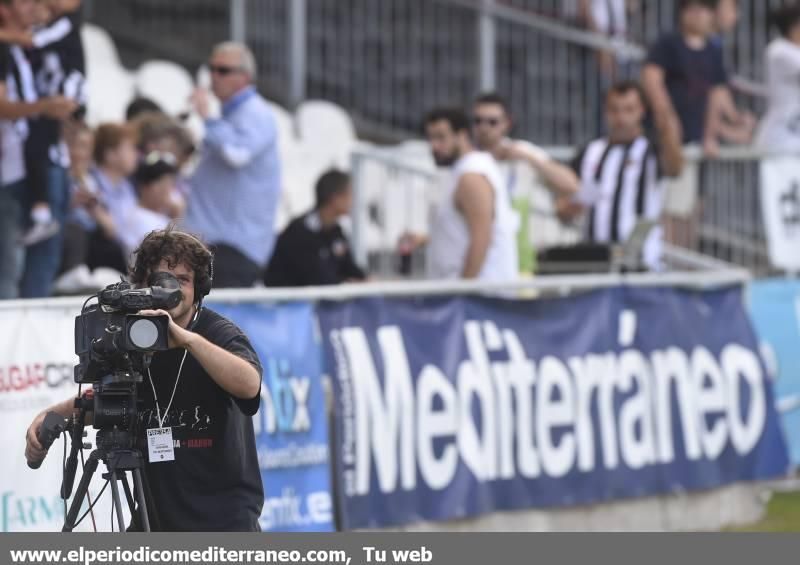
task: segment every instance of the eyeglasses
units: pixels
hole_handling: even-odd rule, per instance
[[[496,127],[501,123],[499,118],[488,117],[474,116],[472,121],[475,126],[479,126],[483,124],[487,124],[491,127]]]
[[[152,166],[160,162],[163,162],[171,166],[176,166],[177,161],[175,157],[172,153],[167,152],[155,151],[150,151],[143,159],[143,163],[149,166]]]
[[[239,72],[243,72],[244,69],[240,67],[227,66],[223,65],[209,65],[209,68],[212,74],[218,74],[221,76],[226,76],[235,73]]]

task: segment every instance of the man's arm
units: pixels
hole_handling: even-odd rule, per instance
[[[249,164],[253,158],[266,148],[277,143],[277,126],[274,119],[249,121],[241,126],[235,126],[225,119],[209,119],[209,95],[204,89],[197,89],[192,96],[192,102],[199,115],[205,119],[206,133],[204,141],[207,147],[219,153],[228,165],[234,168],[240,168]]]
[[[721,138],[732,143],[749,143],[751,139],[755,121],[748,112],[742,112],[737,109],[731,92],[727,85],[718,85],[710,91],[706,123],[706,137]]]
[[[260,391],[261,378],[255,367],[240,357],[212,343],[202,336],[179,326],[165,310],[144,310],[139,314],[148,315],[167,315],[169,319],[169,347],[174,348],[182,348],[188,350],[216,383],[233,397],[245,400],[253,399]]]
[[[0,28],[0,43],[15,44],[28,48],[33,47],[33,34],[26,31],[19,31],[12,29],[8,29]]]
[[[654,115],[655,126],[658,134],[659,158],[659,162],[664,175],[670,177],[676,177],[680,175],[682,171],[684,162],[680,122],[674,112],[666,114],[658,114]]]
[[[668,93],[665,82],[665,73],[663,67],[653,63],[647,63],[644,67],[641,75],[642,85],[652,110],[655,115],[676,115],[675,111]]]
[[[572,195],[578,192],[580,184],[577,174],[569,167],[551,158],[542,151],[538,151],[524,143],[518,142],[512,142],[510,153],[511,158],[525,161],[540,174],[546,186],[559,195]]]
[[[195,358],[216,383],[227,392],[238,399],[248,400],[253,398],[259,393],[261,381],[260,375],[253,365],[232,353],[212,343],[198,334],[187,331],[188,335],[184,346]]]
[[[58,120],[65,119],[71,115],[77,107],[76,103],[62,96],[58,96],[42,99],[32,103],[24,102],[12,102],[7,99],[7,92],[5,82],[0,82],[0,119],[9,120],[13,120],[41,115],[45,115]]]
[[[462,270],[462,278],[469,279],[477,277],[482,269],[491,240],[494,205],[494,192],[488,181],[484,176],[474,173],[469,173],[462,176],[454,198],[456,207],[461,213],[465,220],[469,231],[470,241]]]
[[[277,132],[274,122],[267,126],[263,122],[249,123],[237,128],[225,120],[208,120],[206,124],[206,136],[205,141],[207,145],[219,153],[229,166],[236,168],[240,168],[249,164],[256,155],[276,142]]]
[[[44,410],[37,415],[29,427],[26,434],[26,441],[25,456],[28,462],[34,462],[42,461],[47,453],[39,441],[37,435],[45,418],[47,413],[54,412],[65,418],[69,418],[79,413],[79,410],[75,408],[75,400],[79,397],[70,397]],[[87,413],[86,424],[91,424],[91,412]]]

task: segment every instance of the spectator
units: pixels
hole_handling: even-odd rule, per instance
[[[772,19],[780,35],[769,44],[766,51],[766,71],[769,95],[767,111],[760,124],[756,144],[766,149],[800,152],[800,84],[798,80],[800,76],[800,4],[791,4],[776,10]]]
[[[63,228],[69,208],[70,189],[67,151],[62,141],[62,122],[45,117],[30,121],[30,133],[26,146],[26,158],[29,178],[27,204],[30,210],[31,226],[23,238],[23,243],[29,247],[26,253],[25,270],[21,284],[21,296],[26,297],[44,297],[50,295],[61,264],[64,241]],[[85,105],[84,82],[84,56],[79,33],[81,22],[81,0],[47,0],[40,3],[39,25],[34,30],[32,41],[33,48],[27,51],[35,77],[37,94],[41,96],[64,95],[74,101],[76,113],[80,114],[79,108]]]
[[[107,212],[102,222],[98,221],[98,227],[90,238],[88,267],[93,270],[99,267],[109,267],[124,273],[127,269],[127,263],[120,242],[119,226],[123,225],[127,212],[137,204],[136,193],[128,177],[137,169],[137,156],[134,133],[129,127],[113,124],[104,124],[99,127],[95,134],[94,156],[95,166],[89,173],[98,187],[97,205],[100,213]]]
[[[194,142],[189,131],[177,121],[160,112],[145,112],[138,115],[130,124],[136,129],[139,149],[141,156],[154,151],[172,154],[175,158],[179,173],[176,179],[175,186],[163,212],[173,219],[183,218],[190,189],[187,179],[180,174],[187,166],[191,157],[195,150]]]
[[[712,38],[712,42],[718,46],[723,47],[725,36],[733,32],[739,21],[739,13],[738,0],[718,0],[715,13],[715,28],[716,34]]]
[[[220,287],[250,287],[258,280],[272,252],[275,238],[274,222],[281,189],[281,167],[279,162],[276,119],[267,102],[257,93],[253,83],[256,77],[256,62],[250,50],[244,45],[230,42],[218,45],[213,51],[209,64],[212,76],[212,91],[222,101],[222,118],[211,120],[208,95],[203,89],[196,91],[193,102],[198,114],[206,120],[206,134],[197,168],[191,180],[191,196],[188,202],[185,224],[189,231],[200,233],[215,249],[215,286]]]
[[[80,268],[81,275],[89,273],[87,265],[88,261],[89,236],[97,227],[95,215],[101,207],[97,206],[98,186],[90,174],[94,142],[94,136],[92,130],[80,121],[69,125],[66,132],[66,138],[70,160],[70,172],[71,196],[70,209],[65,226],[64,241],[61,270],[63,275],[55,283],[57,293],[64,277],[69,280],[76,278],[73,269]],[[80,288],[87,286],[81,283]],[[88,275],[82,278],[88,280]]]
[[[579,11],[588,29],[606,36],[610,39],[626,40],[628,32],[628,6],[626,0],[580,0]],[[630,62],[627,58],[618,55],[608,50],[598,50],[597,55],[599,67],[602,75],[602,83],[607,86],[626,72],[626,68]]]
[[[606,113],[608,136],[592,141],[580,151],[573,165],[581,180],[581,189],[576,197],[559,199],[558,206],[562,218],[572,220],[586,212],[588,216],[586,240],[595,243],[619,243],[627,240],[639,220],[657,221],[661,216],[664,194],[661,176],[678,176],[682,168],[682,149],[677,118],[667,119],[660,117],[657,122],[658,142],[654,143],[645,136],[643,124],[646,106],[644,94],[640,86],[633,82],[621,82],[611,88],[606,99]],[[643,251],[643,262],[652,269],[660,269],[661,243],[661,228],[651,230]]]
[[[451,173],[431,225],[429,238],[408,235],[401,240],[401,254],[421,245],[427,244],[427,271],[430,278],[442,279],[463,278],[501,281],[514,279],[518,276],[516,235],[518,224],[499,168],[494,158],[488,153],[475,150],[470,137],[469,119],[461,110],[451,109],[432,110],[425,118],[426,131],[436,165],[450,168]]]
[[[540,182],[555,192],[568,195],[577,192],[579,184],[578,178],[570,168],[554,160],[542,149],[527,141],[510,139],[508,136],[513,126],[511,115],[505,99],[495,93],[488,93],[478,97],[473,104],[473,136],[478,149],[492,154],[500,165],[508,192],[513,196],[523,189],[519,184],[520,179],[525,178],[522,167],[533,173],[530,182]]]
[[[155,113],[165,115],[161,107],[156,102],[149,98],[140,96],[131,101],[126,108],[125,116],[126,122],[130,122],[138,118],[144,114],[148,114]]]
[[[520,140],[512,140],[508,136],[513,126],[511,115],[506,100],[494,93],[488,93],[477,98],[473,105],[473,137],[479,150],[491,153],[499,164],[508,193],[521,216],[518,244],[520,255],[520,269],[525,273],[533,270],[533,251],[530,245],[528,220],[529,214],[528,209],[531,192],[536,185],[543,185],[558,194],[571,195],[578,191],[580,181],[572,169],[550,158],[545,151],[529,142]]]
[[[266,286],[277,287],[307,286],[340,284],[344,282],[363,281],[366,277],[364,272],[355,264],[347,238],[339,224],[339,219],[351,213],[352,189],[350,175],[336,170],[331,170],[322,175],[315,186],[316,206],[313,210],[293,220],[277,239],[275,249],[265,274],[264,281]]]
[[[682,142],[687,143],[703,143],[706,153],[713,157],[718,154],[720,138],[734,142],[746,142],[752,130],[752,117],[737,110],[733,102],[720,48],[709,41],[715,30],[714,12],[718,0],[681,0],[679,11],[679,31],[662,36],[650,51],[642,75],[642,81],[655,117],[662,116],[669,121],[673,112],[677,115],[682,127]]]
[[[175,181],[177,170],[175,157],[170,153],[150,152],[141,162],[134,176],[134,181],[138,195],[138,205],[127,210],[119,231],[119,239],[122,243],[126,259],[130,260],[134,251],[142,242],[147,234],[155,230],[165,230],[170,222],[170,218],[164,213],[175,187]]]
[[[25,157],[25,144],[29,131],[29,118],[42,115],[62,120],[74,111],[74,103],[61,96],[49,97],[40,99],[37,95],[29,60],[20,46],[0,43],[0,254],[0,298],[13,298],[19,294],[18,284],[23,264],[23,249],[19,246],[23,219],[22,201],[27,191],[27,177]],[[0,0],[0,19],[3,29],[22,36],[29,31],[35,16],[35,5],[33,0]]]

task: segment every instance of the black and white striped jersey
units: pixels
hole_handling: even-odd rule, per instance
[[[586,226],[586,240],[598,243],[615,243],[627,241],[639,220],[659,220],[662,211],[665,190],[660,169],[658,151],[654,143],[645,136],[640,136],[630,143],[620,144],[612,143],[606,138],[597,139],[589,143],[580,151],[573,164],[581,182],[581,187],[576,199],[588,207]],[[661,228],[655,228],[645,244],[644,253],[644,262],[652,267],[658,264],[661,251]]]

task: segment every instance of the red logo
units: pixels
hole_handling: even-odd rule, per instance
[[[42,363],[33,363],[22,365],[0,366],[0,393],[6,393],[21,392],[44,387],[57,388],[68,382],[73,384],[74,380],[73,365],[65,363],[61,364],[57,363],[46,364]]]

